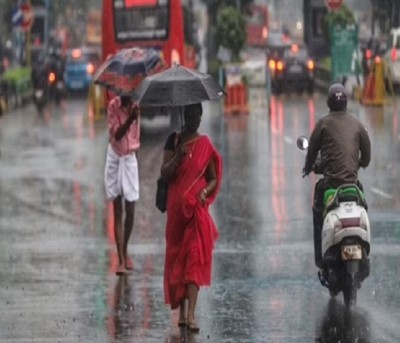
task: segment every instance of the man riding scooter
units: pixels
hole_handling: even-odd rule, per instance
[[[303,170],[303,177],[307,176],[310,172],[314,170],[316,161],[320,152],[321,163],[318,167],[324,177],[317,182],[314,192],[313,217],[314,231],[314,245],[315,263],[318,268],[323,268],[323,259],[321,247],[321,233],[323,224],[324,194],[327,189],[332,188],[336,188],[345,184],[357,184],[362,191],[362,186],[358,179],[358,171],[360,167],[366,168],[369,165],[371,156],[371,143],[366,129],[356,116],[347,111],[347,97],[343,85],[336,83],[329,88],[328,93],[327,104],[330,110],[328,114],[323,116],[317,123],[311,135],[308,149]]]

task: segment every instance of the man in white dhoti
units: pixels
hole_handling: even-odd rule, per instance
[[[105,171],[105,186],[107,198],[113,202],[114,220],[114,230],[115,238],[118,254],[118,263],[116,274],[121,275],[127,271],[133,269],[133,263],[127,252],[128,248],[128,242],[133,228],[135,209],[135,203],[139,198],[139,183],[138,166],[136,153],[140,146],[140,119],[138,106],[132,104],[130,97],[120,96],[122,97],[115,97],[109,104],[107,112],[107,120],[109,131],[109,142],[107,153]],[[124,230],[122,225],[123,219],[123,198],[125,201],[125,211]]]

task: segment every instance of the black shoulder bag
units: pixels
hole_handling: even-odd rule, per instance
[[[168,182],[166,178],[162,176],[160,176],[157,181],[156,200],[156,206],[163,214],[166,210],[167,199],[168,191]]]
[[[161,175],[158,179],[157,181],[156,200],[156,206],[163,214],[166,210],[167,205],[168,187],[168,182],[166,178]],[[175,149],[176,148],[179,138],[179,133],[176,133],[174,145]]]

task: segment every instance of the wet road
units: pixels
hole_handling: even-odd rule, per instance
[[[295,141],[300,134],[308,135],[318,118],[326,109],[324,97],[316,93],[313,97],[294,95],[272,98],[270,115],[266,109],[265,95],[260,88],[250,92],[251,115],[222,116],[219,104],[205,104],[201,132],[209,134],[224,157],[223,186],[212,212],[220,232],[214,256],[212,287],[200,290],[197,312],[200,334],[189,334],[176,328],[177,313],[173,313],[164,305],[162,283],[164,256],[164,216],[154,208],[155,183],[159,172],[163,144],[169,132],[168,121],[163,119],[143,123],[142,146],[139,156],[141,183],[141,199],[138,205],[129,251],[134,261],[134,271],[125,277],[116,277],[115,270],[117,257],[113,237],[111,209],[104,200],[103,173],[107,135],[104,119],[92,119],[84,99],[70,99],[59,108],[52,107],[40,118],[31,106],[0,117],[0,342],[305,342],[399,342],[400,298],[397,288],[400,280],[399,169],[400,148],[397,108],[395,104],[384,108],[363,108],[353,103],[349,106],[368,127],[373,147],[372,165],[360,175],[366,191],[372,228],[371,273],[359,292],[358,304],[353,313],[345,314],[341,296],[331,301],[327,290],[319,284],[313,262],[311,204],[314,176],[304,179],[300,177],[305,155],[296,148]]]

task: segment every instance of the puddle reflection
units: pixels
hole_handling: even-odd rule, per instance
[[[196,339],[197,334],[195,333],[190,332],[186,329],[182,328],[179,333],[174,333],[169,336],[165,341],[165,343],[194,343],[198,342]]]
[[[342,303],[333,298],[329,302],[323,315],[322,322],[320,326],[319,332],[317,332],[317,342],[328,342],[335,343],[333,342],[362,343],[371,343],[371,333],[369,317],[367,313],[362,313],[360,309],[357,308],[347,311]]]
[[[109,308],[112,312],[108,319],[108,331],[110,336],[119,339],[131,337],[135,326],[135,317],[134,312],[135,308],[133,300],[133,293],[132,286],[129,281],[127,273],[117,278],[114,288],[114,290],[109,300]]]

